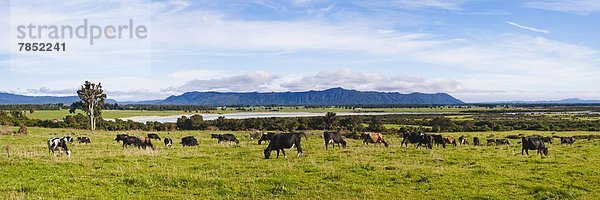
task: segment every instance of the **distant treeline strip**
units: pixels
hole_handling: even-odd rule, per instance
[[[98,120],[97,129],[114,131],[121,130],[167,131],[182,130],[206,130],[239,131],[261,130],[270,131],[324,130],[336,130],[352,132],[369,131],[375,131],[387,133],[409,131],[442,132],[465,132],[527,130],[548,131],[600,131],[600,120],[582,120],[575,118],[566,118],[558,116],[518,114],[511,115],[497,114],[484,114],[472,115],[470,120],[452,120],[449,116],[443,115],[392,115],[370,116],[336,116],[332,112],[325,116],[311,117],[269,118],[237,119],[231,119],[219,118],[215,120],[203,120],[202,115],[194,115],[190,117],[180,117],[176,123],[169,123],[151,122],[141,123],[132,121],[114,120],[116,121]],[[21,125],[54,128],[89,129],[89,119],[81,114],[67,116],[62,120],[50,120],[30,119],[25,116],[23,112],[13,111],[0,111],[0,125],[15,126]],[[388,129],[383,124],[396,124],[398,128]],[[599,115],[591,115],[583,117],[592,117],[599,118]]]

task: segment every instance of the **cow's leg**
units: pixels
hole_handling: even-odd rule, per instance
[[[525,148],[522,148],[522,155],[524,155]]]
[[[276,158],[280,158],[279,157],[280,150],[279,149],[275,150],[277,151],[277,155]]]
[[[284,149],[282,148],[281,150],[284,157],[285,158],[287,158],[286,154]]]
[[[296,146],[297,150],[297,157],[301,157],[303,153],[302,150],[302,148],[300,142],[298,142]],[[331,145],[334,146],[336,145]]]

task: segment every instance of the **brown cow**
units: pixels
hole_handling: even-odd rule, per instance
[[[155,148],[152,143],[150,137],[139,137],[139,141],[138,148],[141,147],[144,149],[146,149],[147,146],[151,147],[152,150],[155,150]]]
[[[451,137],[445,137],[446,143],[449,144],[454,144],[452,145],[457,146],[457,142],[456,142],[455,138]]]
[[[374,143],[378,144],[379,143],[383,143],[385,147],[388,147],[388,144],[384,139],[381,133],[372,133],[369,132],[361,134],[361,135],[363,139],[363,144]]]

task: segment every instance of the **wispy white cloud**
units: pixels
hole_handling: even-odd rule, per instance
[[[596,0],[536,0],[532,1],[529,1],[525,3],[526,8],[527,7],[539,9],[555,11],[569,13],[584,15],[600,12],[600,1]]]
[[[504,22],[506,23],[513,26],[523,29],[536,32],[545,33],[550,33],[548,32],[550,31],[546,30],[535,28],[528,26],[521,25],[513,22],[508,21]]]

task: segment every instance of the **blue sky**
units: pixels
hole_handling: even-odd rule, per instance
[[[62,2],[43,0],[28,2],[2,0],[0,4],[1,36],[4,40],[0,49],[0,91],[31,95],[73,95],[76,88],[85,80],[102,82],[110,98],[121,100],[135,100],[158,99],[188,91],[293,91],[316,90],[337,87],[361,90],[395,92],[445,92],[467,102],[518,100],[540,100],[569,98],[600,99],[600,61],[600,1],[538,0],[509,1],[475,0],[434,0],[344,1],[304,0],[274,1],[261,0],[189,1],[178,0],[164,1],[135,0],[124,3],[120,1],[92,1]],[[65,40],[70,51],[62,53],[26,53],[15,51],[17,41],[15,32],[17,24],[80,24],[83,18],[97,24],[125,23],[130,19],[149,27],[149,38],[144,40],[100,40],[93,47],[80,40]]]

